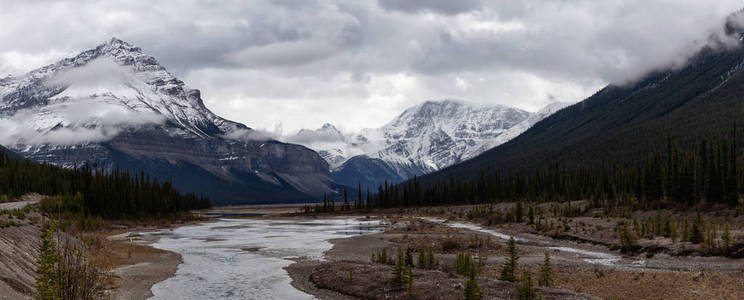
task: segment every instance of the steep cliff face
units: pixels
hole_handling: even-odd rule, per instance
[[[116,167],[136,172],[144,171],[163,180],[172,180],[181,190],[208,195],[216,204],[228,204],[307,201],[332,191],[334,184],[330,178],[328,164],[315,152],[302,146],[270,140],[257,134],[247,126],[221,118],[205,107],[198,90],[189,88],[139,48],[115,38],[78,55],[30,72],[24,76],[0,78],[0,124],[8,130],[0,135],[0,142],[20,154],[33,160],[69,167],[89,163],[108,169]]]

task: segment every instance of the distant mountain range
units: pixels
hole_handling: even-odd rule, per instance
[[[0,143],[18,155],[37,161],[71,168],[85,164],[108,170],[116,168],[172,181],[181,191],[207,195],[216,204],[234,204],[317,201],[323,194],[339,192],[343,185],[354,187],[359,183],[372,189],[384,182],[394,183],[433,172],[470,159],[485,151],[512,139],[567,104],[555,103],[536,113],[499,105],[475,105],[456,100],[427,101],[406,110],[384,126],[345,135],[329,123],[316,130],[303,130],[285,138],[285,142],[276,141],[242,124],[221,118],[205,107],[198,90],[192,89],[170,73],[151,56],[129,43],[114,38],[98,46],[21,76],[0,78],[0,124],[5,130],[0,133]]]
[[[416,176],[420,176],[464,161],[505,142],[517,136],[545,117],[568,105],[568,103],[556,102],[535,113],[500,105],[475,105],[456,100],[443,100],[439,101],[428,101],[410,108],[381,128],[367,129],[357,133],[343,134],[333,124],[325,124],[321,128],[313,130],[304,129],[293,135],[287,137],[285,141],[301,144],[317,151],[331,166],[331,175],[335,182],[354,187],[359,183],[364,187],[374,189],[383,182],[396,183]]]
[[[0,122],[5,130],[0,135],[0,142],[17,153],[33,160],[68,167],[86,163],[110,170],[117,167],[137,173],[143,171],[162,180],[171,180],[183,191],[207,195],[217,204],[230,204],[280,202],[295,202],[319,199],[322,194],[331,192],[337,187],[330,176],[328,163],[315,152],[305,147],[267,139],[245,125],[221,118],[205,107],[198,90],[191,89],[139,48],[114,38],[94,48],[18,77],[0,78]]]

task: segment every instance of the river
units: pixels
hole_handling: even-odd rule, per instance
[[[152,286],[153,299],[315,299],[311,295],[301,292],[290,285],[291,279],[283,268],[293,263],[292,258],[323,259],[323,253],[333,246],[328,240],[384,231],[385,225],[379,222],[360,218],[344,217],[346,218],[278,220],[248,219],[222,219],[218,221],[187,226],[150,233],[160,235],[159,241],[153,244],[154,247],[178,253],[183,256],[183,263],[179,266],[175,276]]]
[[[421,219],[437,223],[441,223],[453,228],[457,228],[486,233],[503,240],[507,240],[513,237],[518,242],[527,243],[547,249],[555,251],[559,251],[571,253],[575,255],[579,258],[588,263],[601,265],[609,267],[622,268],[631,268],[636,269],[645,267],[646,260],[625,259],[621,256],[609,253],[595,251],[591,251],[572,247],[562,246],[558,246],[542,241],[531,240],[514,236],[493,230],[484,228],[480,226],[471,223],[455,222],[447,222],[443,219],[426,217],[422,217]]]

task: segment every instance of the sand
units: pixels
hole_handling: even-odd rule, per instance
[[[113,270],[117,287],[112,293],[112,299],[129,299],[134,300],[152,298],[151,287],[155,284],[174,276],[177,269],[182,260],[181,256],[177,253],[154,248],[150,245],[158,240],[158,236],[141,236],[127,232],[109,237],[112,242],[112,251],[117,267]]]

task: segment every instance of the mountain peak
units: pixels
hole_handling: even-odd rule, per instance
[[[96,48],[101,50],[106,53],[118,50],[121,51],[133,52],[142,53],[141,48],[135,46],[116,37],[113,37]]]
[[[442,99],[440,100],[428,100],[421,104],[420,107],[443,106],[452,105],[461,105],[465,104],[465,102],[461,100],[453,99]]]
[[[338,131],[338,129],[333,124],[329,123],[326,123],[322,125],[321,129],[323,130],[327,130]]]
[[[320,132],[324,132],[330,135],[332,135],[340,139],[344,139],[344,136],[342,132],[334,125],[330,123],[326,123],[322,125],[322,127],[317,131]]]
[[[160,120],[165,120],[185,134],[192,134],[199,137],[216,136],[238,136],[249,127],[219,117],[205,107],[198,90],[191,89],[182,81],[166,70],[154,57],[144,53],[142,49],[120,39],[114,37],[97,46],[83,51],[76,55],[32,71],[20,78],[0,79],[0,115],[11,116],[24,109],[30,109],[35,113],[49,115],[52,111],[57,119],[65,119],[69,114],[65,113],[65,107],[82,103],[89,103],[141,115],[154,115]],[[89,111],[86,118],[65,124],[73,127],[77,124],[103,122],[94,111]],[[35,128],[40,132],[50,130],[49,125],[41,121]],[[39,117],[40,121],[50,117]]]

